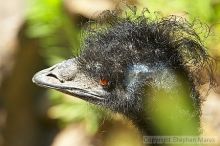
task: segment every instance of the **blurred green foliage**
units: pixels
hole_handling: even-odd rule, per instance
[[[199,112],[200,111],[196,111],[197,112],[196,114],[192,105],[195,105],[192,100],[189,96],[190,94],[189,83],[182,77],[178,75],[175,80],[177,80],[176,84],[177,83],[181,83],[181,85],[177,85],[174,83],[168,88],[172,88],[170,89],[165,88],[163,89],[154,87],[149,90],[148,88],[146,92],[148,95],[150,91],[151,99],[146,98],[145,105],[146,103],[146,107],[150,107],[148,111],[147,111],[152,118],[153,122],[156,126],[158,130],[161,135],[186,135],[186,133],[189,133],[194,135],[198,135],[199,119],[199,117],[195,119],[197,113],[197,116]]]
[[[27,17],[28,23],[27,35],[31,38],[38,39],[42,48],[41,51],[42,56],[44,56],[48,63],[48,66],[52,65],[65,59],[73,57],[75,55],[79,54],[80,50],[80,46],[81,28],[76,25],[77,22],[74,22],[70,15],[65,12],[63,5],[63,1],[59,0],[29,0],[29,6],[28,13]],[[137,8],[140,10],[145,7],[149,9],[151,12],[158,11],[162,14],[165,15],[175,14],[187,17],[192,20],[196,18],[200,19],[201,21],[213,26],[213,30],[215,35],[215,38],[219,38],[220,34],[220,29],[219,25],[220,21],[220,1],[218,0],[148,0],[139,0],[140,4]],[[52,117],[60,120],[61,125],[64,126],[72,122],[77,122],[81,121],[85,122],[90,132],[95,133],[98,129],[98,125],[102,117],[103,113],[98,110],[94,108],[90,108],[87,103],[77,100],[70,100],[64,97],[66,95],[54,91],[50,91],[49,94],[52,102],[52,106],[49,112]],[[218,54],[220,54],[220,39],[213,39],[215,40],[210,40],[209,45],[213,48],[217,48]],[[160,114],[168,114],[166,112],[170,112],[168,107],[161,106],[163,112]],[[163,110],[163,108],[168,109],[168,111]],[[185,13],[189,13],[189,15],[185,15]],[[181,103],[177,100],[177,104]],[[185,105],[181,105],[184,107]]]
[[[81,30],[76,25],[71,18],[65,11],[63,8],[63,4],[61,0],[29,0],[30,9],[28,9],[27,22],[28,23],[27,34],[30,38],[34,38],[38,40],[41,47],[40,52],[47,62],[49,66],[64,60],[64,59],[71,58],[76,55],[80,52],[80,34]],[[62,127],[69,124],[73,122],[84,122],[87,128],[89,133],[95,133],[98,128],[98,123],[102,116],[101,111],[94,108],[90,108],[87,103],[81,100],[77,101],[73,100],[67,100],[66,95],[63,94],[56,91],[50,91],[49,94],[52,103],[52,107],[49,111],[51,118],[59,119],[60,123]]]
[[[214,1],[212,0],[196,0],[192,1],[188,0],[145,0],[141,0],[142,3],[143,1],[144,6],[153,11],[159,11],[165,14],[174,14],[187,13],[192,18],[198,18],[203,21],[210,22],[211,20],[216,18],[213,7],[213,5],[212,5]]]
[[[96,132],[99,127],[100,121],[101,120],[103,119],[103,111],[98,108],[94,106],[88,105],[89,104],[79,99],[76,99],[76,97],[74,101],[73,97],[69,96],[63,97],[64,95],[61,93],[57,91],[50,91],[49,94],[52,101],[52,106],[49,111],[49,116],[55,119],[60,119],[60,123],[59,121],[61,127],[64,127],[69,124],[75,122],[83,122],[85,125],[88,133],[93,134]]]
[[[43,48],[41,54],[45,57],[48,62],[49,66],[50,65],[54,64],[64,59],[69,58],[79,53],[80,43],[79,45],[80,34],[80,30],[71,19],[67,14],[63,8],[62,1],[60,0],[30,0],[29,2],[30,8],[28,9],[28,13],[27,17],[28,21],[28,26],[27,35],[32,38],[36,38],[39,39],[41,47]]]

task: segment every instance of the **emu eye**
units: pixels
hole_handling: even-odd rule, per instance
[[[108,86],[109,84],[109,80],[105,79],[100,79],[99,82],[100,85],[104,86]]]

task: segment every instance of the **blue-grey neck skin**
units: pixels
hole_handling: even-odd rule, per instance
[[[193,89],[193,82],[189,80],[186,74],[183,70],[178,71],[171,68],[163,63],[158,63],[152,67],[147,64],[136,64],[129,67],[128,71],[124,80],[124,84],[126,85],[126,88],[118,87],[116,91],[110,95],[108,95],[112,98],[102,105],[109,108],[115,112],[121,113],[131,119],[141,132],[144,135],[195,135],[199,134],[200,103],[195,101],[199,101],[198,97],[198,93]],[[169,127],[169,122],[174,123],[174,127],[179,130],[167,131],[160,130],[164,128],[157,125],[155,117],[151,114],[158,114],[158,117],[163,112],[159,106],[166,106],[173,107],[168,109],[173,113],[165,115],[161,117],[160,122],[166,121]],[[174,114],[182,115],[181,121],[179,121],[177,116]],[[162,102],[165,98],[166,100],[164,104],[159,102],[161,100]],[[184,122],[184,120],[188,121],[183,124],[179,124],[179,122]],[[187,130],[187,126],[193,128]],[[183,105],[179,102],[183,101]],[[185,132],[182,128],[186,128]],[[178,128],[175,124],[179,125]],[[176,112],[172,112],[173,109]]]

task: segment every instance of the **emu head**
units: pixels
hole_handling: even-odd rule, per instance
[[[140,118],[145,116],[146,109],[151,110],[148,106],[149,102],[153,101],[151,92],[153,88],[157,91],[166,91],[163,93],[171,93],[173,97],[179,93],[184,89],[187,96],[192,102],[192,106],[195,111],[199,110],[200,102],[199,94],[196,90],[196,86],[202,84],[201,78],[197,75],[200,71],[201,67],[205,68],[209,65],[210,59],[198,36],[195,32],[185,20],[177,20],[174,16],[157,20],[151,20],[142,15],[136,19],[124,18],[118,18],[100,30],[90,31],[87,36],[80,56],[64,61],[37,73],[33,78],[33,82],[40,86],[54,89],[82,99],[94,104],[103,106],[108,108],[115,112],[122,113],[139,125],[146,127],[145,122]]]

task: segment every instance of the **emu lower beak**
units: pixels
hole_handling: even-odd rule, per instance
[[[80,71],[78,69],[77,64],[75,59],[71,59],[64,61],[53,66],[49,68],[43,70],[36,73],[32,79],[33,82],[40,86],[57,90],[77,97],[83,99],[87,101],[95,100],[99,100],[103,99],[104,94],[104,90],[95,81],[84,74]]]

